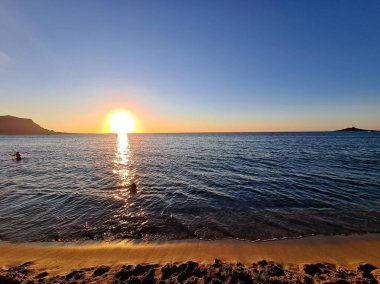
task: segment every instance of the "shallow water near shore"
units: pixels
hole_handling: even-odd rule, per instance
[[[196,238],[214,239],[237,238],[250,240],[305,236],[313,234],[335,235],[380,232],[380,133],[261,133],[207,134],[131,134],[127,136],[101,135],[0,136],[0,240],[11,241],[70,241],[91,239],[102,240],[128,239],[169,240]],[[21,162],[13,161],[9,154],[19,150],[25,157]],[[137,186],[137,193],[131,192],[130,186],[134,182]]]

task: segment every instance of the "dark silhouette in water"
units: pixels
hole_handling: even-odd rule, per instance
[[[132,183],[129,187],[130,192],[133,194],[135,194],[137,191],[137,185],[134,183]]]
[[[354,132],[357,131],[372,131],[370,132],[375,131],[377,130],[369,130],[357,128],[353,126],[354,127],[342,129],[340,130],[336,130],[339,132],[354,131]]]
[[[17,152],[11,156],[15,156],[17,158],[14,158],[18,161],[22,160],[21,154],[18,152]]]
[[[113,190],[122,189],[126,189],[130,191],[130,193],[134,193],[133,194],[137,192],[137,185],[134,183],[127,185],[123,185],[111,187],[104,188],[104,190]]]

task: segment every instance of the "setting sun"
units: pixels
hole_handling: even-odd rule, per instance
[[[110,128],[113,133],[117,133],[120,134],[133,132],[135,128],[135,123],[133,118],[129,113],[122,111],[118,111],[111,115],[109,122]]]

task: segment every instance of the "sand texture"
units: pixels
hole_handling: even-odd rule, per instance
[[[201,241],[197,240],[155,243],[136,242],[100,243],[79,243],[20,244],[0,243],[0,283],[26,283],[32,281],[36,283],[52,282],[59,283],[175,283],[179,282],[202,283],[375,283],[379,280],[380,254],[380,236],[375,235],[318,237],[261,242],[249,242],[232,240],[216,241]]]

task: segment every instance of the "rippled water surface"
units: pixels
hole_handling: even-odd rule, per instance
[[[127,136],[97,135],[0,136],[0,240],[25,241],[36,241],[98,239],[108,240],[129,238],[146,239],[221,238],[265,239],[300,236],[314,234],[345,234],[371,232],[380,232],[380,133],[330,133],[177,134],[135,134]],[[22,161],[16,162],[9,154],[19,150],[25,157]],[[133,183],[137,184],[137,193],[130,190]]]

